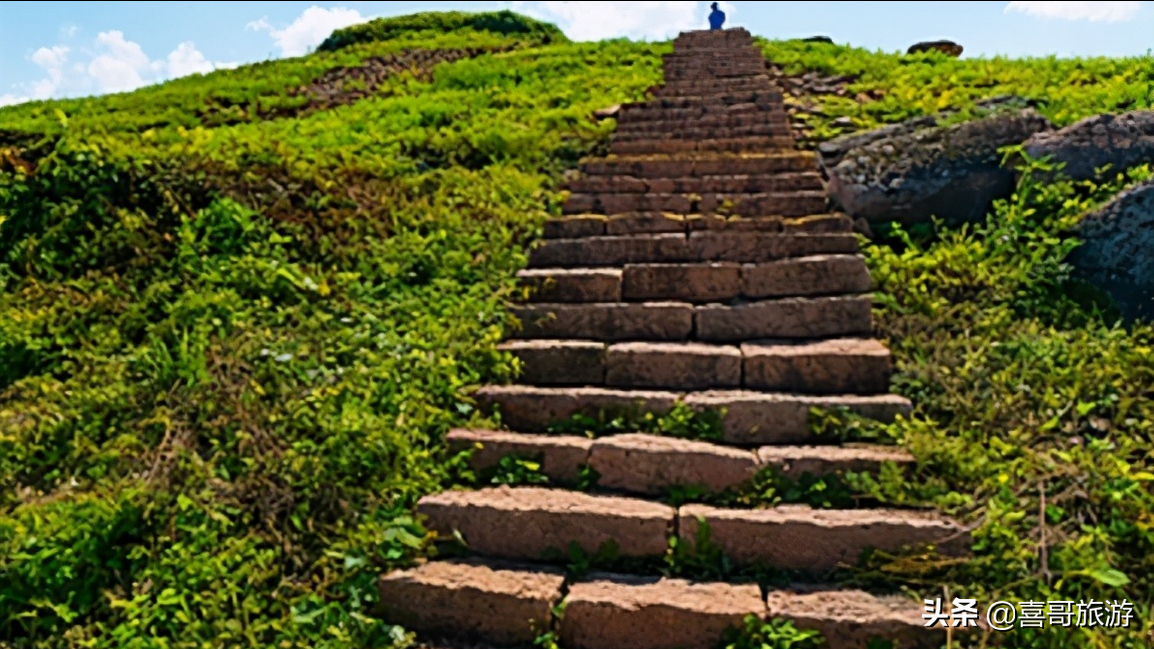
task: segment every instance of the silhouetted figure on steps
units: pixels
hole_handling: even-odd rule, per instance
[[[710,5],[712,10],[708,17],[711,30],[721,30],[725,20],[725,14],[718,8],[718,3],[715,2]]]

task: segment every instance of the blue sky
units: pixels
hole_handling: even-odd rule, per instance
[[[704,25],[708,2],[154,2],[0,2],[0,106],[30,99],[80,96],[122,91],[183,75],[267,59],[305,54],[335,28],[375,17],[442,9],[484,10],[509,8],[557,23],[572,39],[587,40],[624,36],[636,39],[663,39]],[[770,39],[826,35],[841,43],[889,51],[902,50],[916,41],[947,38],[963,44],[966,56],[1046,56],[1145,55],[1154,45],[1154,2],[1009,2],[1003,1],[907,2],[723,2],[731,26],[743,26]]]

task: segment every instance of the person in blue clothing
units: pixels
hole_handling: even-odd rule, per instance
[[[708,17],[711,30],[721,30],[725,20],[725,14],[719,8],[718,3],[715,2],[710,5],[712,10]]]

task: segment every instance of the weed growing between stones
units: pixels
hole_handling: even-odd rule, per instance
[[[549,426],[548,432],[555,434],[571,434],[595,437],[621,433],[648,433],[701,441],[718,441],[722,439],[724,410],[694,410],[683,402],[678,402],[672,409],[664,413],[654,412],[621,410],[600,412],[597,416],[578,414]]]
[[[662,500],[674,506],[692,503],[700,503],[719,507],[752,508],[772,507],[779,504],[802,504],[817,508],[848,508],[859,505],[864,498],[850,486],[859,476],[855,472],[845,476],[829,475],[816,476],[808,473],[795,477],[785,477],[777,467],[767,466],[759,470],[755,476],[745,483],[720,492],[714,492],[700,485],[679,485],[670,489],[663,495]]]
[[[826,642],[819,631],[809,629],[805,630],[797,629],[790,621],[779,619],[763,620],[750,614],[743,621],[742,626],[732,628],[725,634],[719,649],[820,649]],[[883,649],[872,645],[867,649]]]
[[[550,479],[541,470],[541,458],[527,458],[516,455],[508,455],[502,458],[497,465],[483,472],[480,481],[483,484],[517,486],[530,485],[546,485],[550,483]]]

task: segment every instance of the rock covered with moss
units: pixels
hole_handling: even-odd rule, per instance
[[[1112,172],[1122,171],[1138,165],[1154,162],[1154,110],[1140,110],[1116,115],[1106,114],[1091,116],[1059,130],[1034,134],[1023,146],[1024,152],[1034,158],[1050,157],[1052,162],[1064,164],[1063,174],[1075,180],[1094,179],[1097,170],[1109,165]]]
[[[1084,243],[1070,255],[1069,260],[1079,275],[1110,295],[1126,318],[1152,319],[1154,312],[1154,242],[1154,179],[1119,194],[1102,208],[1088,215],[1081,221],[1078,234]]]
[[[829,179],[828,188],[831,198],[853,217],[873,222],[896,221],[906,225],[924,223],[937,216],[952,224],[976,220],[986,214],[993,200],[1010,195],[1015,187],[1015,173],[1001,166],[1000,147],[1019,144],[1031,136],[1052,129],[1048,120],[1031,108],[999,111],[963,123],[942,125],[943,116],[924,117],[825,144],[820,152]]]
[[[963,47],[958,43],[948,40],[939,40],[933,41],[919,42],[912,45],[907,49],[907,54],[914,54],[930,52],[937,52],[955,58],[959,57],[963,51]]]

